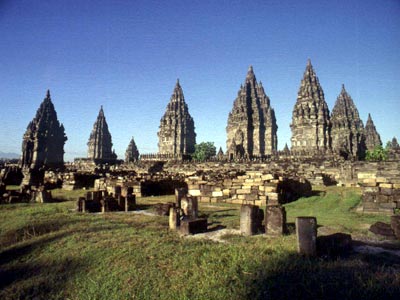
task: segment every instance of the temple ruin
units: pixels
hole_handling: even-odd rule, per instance
[[[310,154],[329,151],[331,147],[330,136],[330,116],[328,107],[325,101],[323,91],[310,60],[309,59],[306,68],[299,90],[296,103],[293,109],[291,129],[292,131],[291,143],[292,145],[291,150],[294,152],[301,152]]]
[[[136,144],[133,137],[132,137],[127,149],[125,153],[125,163],[129,163],[137,161],[139,158],[139,152],[137,148]]]
[[[265,93],[264,89],[261,82],[257,83],[257,81],[251,65],[247,73],[244,85],[242,85],[234,102],[232,110],[229,114],[228,119],[228,123],[226,128],[227,134],[227,140],[226,144],[227,150],[227,155],[230,160],[247,158],[251,159],[256,157],[261,158],[274,153],[277,149],[277,131],[278,127],[276,123],[275,113],[270,104],[270,99]]]
[[[98,116],[94,125],[87,144],[88,148],[88,159],[93,161],[97,164],[115,163],[117,156],[112,149],[112,138],[108,128],[102,105],[101,107]]]
[[[59,123],[55,109],[50,96],[50,92],[48,89],[46,96],[38,109],[34,118],[28,125],[25,133],[23,137],[22,150],[21,167],[25,169],[62,169],[64,166],[64,145],[67,139],[63,125]]]
[[[159,150],[159,154],[165,155],[169,155],[175,159],[179,159],[188,154],[194,153],[196,141],[196,136],[194,122],[189,112],[179,80],[177,80],[173,93],[167,106],[166,111],[160,121],[158,136],[159,140],[158,146]]]
[[[344,85],[342,85],[342,89],[340,94],[337,99],[331,115],[331,121],[332,129],[331,127],[332,148],[333,152],[341,156],[346,159],[362,159],[365,155],[365,140],[363,123],[359,116],[359,113],[352,99],[345,89]]]
[[[368,114],[368,119],[366,123],[365,130],[365,142],[367,150],[372,151],[373,151],[376,146],[381,146],[382,142],[379,134],[377,131],[373,121],[370,114]]]

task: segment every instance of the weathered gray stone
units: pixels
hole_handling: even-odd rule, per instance
[[[189,219],[196,219],[198,216],[198,201],[197,197],[192,196],[188,195],[186,195],[182,197],[181,202],[181,208],[183,211],[185,217]]]
[[[169,216],[169,228],[172,230],[176,230],[180,225],[180,209],[178,209],[175,207],[170,207]]]
[[[317,228],[317,221],[315,217],[296,217],[296,225],[297,245],[298,253],[302,255],[309,256],[316,256],[316,250]]]
[[[400,240],[400,215],[393,215],[395,216],[391,216],[391,227],[396,237],[396,238]]]
[[[181,221],[180,226],[180,233],[184,235],[194,234],[206,232],[207,230],[207,219],[199,219],[191,220],[185,219]]]
[[[268,205],[266,206],[265,217],[265,234],[270,235],[281,235],[285,233],[286,231],[286,213],[285,208],[279,205]]]
[[[175,195],[176,203],[177,207],[181,207],[181,202],[182,198],[186,196],[188,192],[189,191],[185,188],[176,188],[175,191]]]
[[[370,231],[375,234],[383,237],[387,239],[396,239],[396,237],[393,229],[390,224],[388,224],[381,222],[377,222],[373,224],[370,227],[369,231]]]
[[[257,233],[259,228],[259,207],[254,205],[246,204],[241,206],[240,213],[240,228],[241,234],[248,236],[249,236],[253,235]]]

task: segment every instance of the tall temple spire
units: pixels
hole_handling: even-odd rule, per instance
[[[158,145],[160,154],[169,154],[175,157],[181,157],[188,154],[194,153],[194,146],[196,143],[196,137],[194,123],[193,119],[190,115],[184,96],[183,91],[178,79],[172,94],[165,113],[161,119],[158,133],[159,141]]]
[[[102,105],[99,112],[99,113],[95,122],[87,144],[88,146],[88,158],[92,160],[97,164],[110,163],[114,163],[117,158],[115,154],[112,150],[112,139],[108,127]]]
[[[332,111],[331,120],[332,129],[331,127],[332,150],[346,159],[362,159],[365,154],[365,146],[364,127],[358,111],[352,99],[346,90],[344,84],[342,84],[342,88]]]
[[[302,151],[308,154],[317,152],[330,150],[330,121],[329,110],[324,98],[324,94],[310,60],[308,60],[298,93],[296,104],[293,109],[291,129],[292,129],[292,136],[291,140],[292,144],[292,150],[297,151]]]
[[[368,117],[367,122],[366,122],[364,134],[365,134],[365,142],[367,150],[372,151],[377,146],[381,146],[382,142],[379,134],[377,131],[371,116],[369,112]]]
[[[55,109],[50,97],[50,91],[48,90],[44,99],[40,105],[33,120],[29,123],[26,131],[23,137],[21,166],[24,168],[37,169],[47,169],[64,168],[64,144],[67,139],[63,125],[59,123]]]
[[[266,94],[262,85],[257,83],[255,75],[252,66],[250,66],[246,75],[245,84],[241,86],[237,97],[234,101],[233,107],[228,118],[228,123],[226,128],[227,132],[227,156],[231,159],[262,157],[272,154],[277,150],[277,127],[274,110],[270,105],[270,100]]]

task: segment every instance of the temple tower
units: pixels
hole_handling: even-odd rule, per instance
[[[305,72],[299,89],[296,103],[293,109],[292,118],[292,124],[290,125],[292,132],[291,144],[292,144],[291,150],[296,152],[300,151],[304,153],[311,154],[318,152],[330,150],[330,119],[329,110],[324,98],[324,94],[310,60],[308,61]]]
[[[376,146],[381,146],[382,142],[379,134],[377,131],[373,121],[370,114],[368,114],[368,119],[366,123],[365,130],[365,142],[367,150],[372,151],[373,151]]]
[[[139,152],[136,145],[133,136],[132,138],[125,153],[125,162],[128,163],[137,161],[139,158]]]
[[[117,157],[116,154],[112,150],[112,139],[108,127],[102,106],[101,106],[96,122],[95,122],[87,144],[88,146],[88,159],[93,160],[96,164],[109,163],[114,163]]]
[[[364,128],[362,120],[360,118],[359,113],[352,99],[345,89],[344,85],[342,85],[342,89],[337,99],[331,115],[331,126],[332,150],[346,159],[362,159],[365,155],[365,145]]]
[[[237,97],[234,101],[232,110],[229,114],[226,130],[227,132],[227,158],[232,159],[262,157],[273,154],[277,149],[277,131],[278,127],[276,121],[274,110],[271,106],[269,97],[265,93],[264,89],[261,82],[257,83],[257,81],[251,65],[247,73],[244,85],[241,85]]]
[[[55,109],[50,96],[50,92],[48,89],[46,96],[38,109],[34,118],[29,124],[23,137],[22,150],[21,167],[31,169],[49,169],[64,168],[64,145],[67,139],[63,125],[59,123]]]
[[[158,136],[159,140],[158,146],[160,154],[169,154],[175,157],[179,157],[193,153],[195,150],[196,139],[195,128],[193,119],[189,113],[187,105],[185,101],[183,92],[178,79],[173,93],[167,106],[166,111],[160,121]]]

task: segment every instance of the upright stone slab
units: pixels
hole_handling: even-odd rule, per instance
[[[317,227],[317,221],[315,217],[296,217],[296,227],[297,243],[298,253],[307,256],[315,256],[316,254]]]
[[[266,207],[265,218],[265,234],[270,235],[281,235],[285,233],[286,231],[286,213],[285,208],[279,205],[267,205]]]
[[[172,230],[176,230],[180,225],[180,218],[179,209],[178,209],[175,207],[171,207],[169,213],[169,228]]]
[[[175,195],[176,203],[177,207],[181,207],[181,201],[183,197],[187,195],[188,191],[186,188],[176,188],[175,191]]]
[[[241,206],[240,215],[240,228],[241,234],[248,236],[250,236],[256,234],[258,230],[258,226],[259,222],[258,220],[259,216],[259,207],[254,205],[247,204]]]
[[[189,195],[185,195],[181,200],[181,208],[183,211],[185,217],[189,219],[196,219],[198,216],[198,201],[197,197],[194,197]]]

